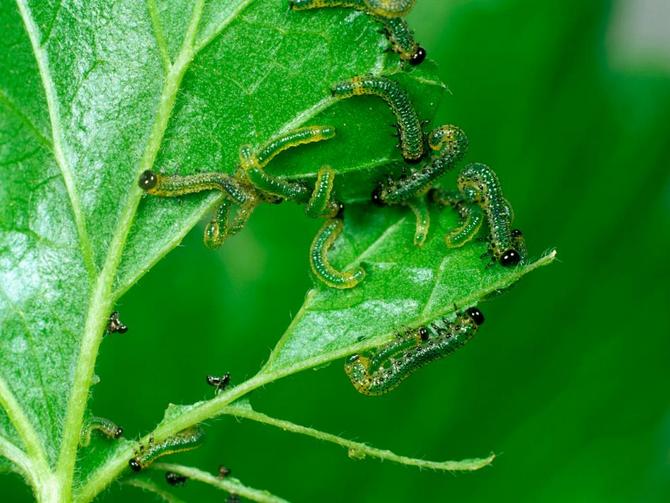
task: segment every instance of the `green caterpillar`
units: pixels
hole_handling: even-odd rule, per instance
[[[106,437],[110,439],[119,439],[123,434],[123,429],[109,419],[98,417],[91,417],[86,422],[80,433],[79,446],[84,447],[90,445],[91,438],[93,431],[97,431],[101,433]]]
[[[204,435],[202,428],[195,426],[186,429],[160,442],[156,443],[150,440],[147,446],[141,446],[134,457],[130,459],[128,464],[132,471],[139,472],[147,467],[160,457],[175,453],[191,450],[199,446]]]
[[[371,396],[378,396],[393,390],[418,369],[429,363],[446,356],[461,348],[472,338],[484,321],[484,317],[479,309],[472,307],[458,314],[453,322],[445,318],[424,326],[401,334],[392,342],[367,354],[351,356],[345,364],[344,368],[354,387],[360,393]]]
[[[310,265],[313,272],[320,280],[330,287],[338,289],[347,289],[352,288],[359,284],[364,278],[366,274],[364,269],[360,266],[350,271],[346,271],[342,272],[335,269],[329,262],[327,255],[334,242],[341,233],[344,225],[340,219],[335,218],[325,222],[313,241],[310,251]]]
[[[379,76],[358,76],[349,80],[337,83],[332,88],[332,95],[341,99],[363,95],[373,95],[382,98],[388,105],[396,117],[402,155],[407,162],[414,163],[419,162],[424,154],[424,144],[421,123],[406,91],[396,82],[388,78]]]
[[[521,235],[513,238],[511,226],[513,215],[511,206],[503,195],[501,185],[497,176],[491,168],[484,164],[476,163],[468,166],[460,173],[457,183],[460,192],[465,202],[478,205],[483,210],[489,225],[490,238],[489,243],[489,250],[494,260],[507,267],[517,265],[525,258],[522,254],[523,250],[518,249],[523,242]]]

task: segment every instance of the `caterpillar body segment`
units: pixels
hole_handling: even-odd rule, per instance
[[[209,248],[218,248],[230,237],[236,234],[243,229],[258,203],[256,199],[235,207],[228,201],[224,201],[214,210],[211,220],[207,225],[204,232],[204,244]]]
[[[479,206],[473,205],[458,204],[454,207],[460,216],[461,220],[460,226],[453,230],[445,236],[445,241],[448,247],[453,248],[457,248],[461,247],[472,240],[476,236],[480,229],[484,220],[484,215],[483,211]]]
[[[341,233],[343,229],[342,219],[334,218],[327,220],[318,232],[313,241],[310,250],[310,264],[313,274],[322,282],[330,287],[338,289],[349,289],[354,287],[360,283],[365,277],[365,270],[360,266],[348,271],[339,271],[332,266],[328,258],[328,254],[334,243]]]
[[[296,200],[302,202],[306,200],[309,196],[310,192],[308,188],[300,183],[289,181],[283,178],[271,175],[266,172],[262,169],[257,167],[252,167],[245,170],[246,177],[253,186],[256,189],[267,195],[273,196],[283,200]]]
[[[383,76],[358,76],[346,81],[340,82],[331,87],[332,95],[337,98],[342,99],[354,96],[369,95],[377,96],[385,101],[395,116],[397,121],[401,152],[405,161],[412,163],[420,162],[424,154],[424,143],[421,123],[407,92],[395,81]]]
[[[332,199],[332,196],[334,184],[335,172],[330,166],[324,166],[317,172],[317,177],[313,191],[305,207],[305,211],[308,216],[315,218],[332,218],[336,216],[340,210],[340,205]]]
[[[423,246],[427,237],[430,225],[430,214],[425,196],[419,196],[407,204],[415,215],[416,221],[414,240],[414,245],[419,247]]]

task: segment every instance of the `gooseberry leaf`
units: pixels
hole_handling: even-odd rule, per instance
[[[180,199],[142,198],[137,176],[145,169],[183,173],[235,170],[238,147],[244,143],[260,144],[279,132],[326,119],[347,133],[326,151],[348,170],[386,166],[398,158],[392,137],[380,136],[376,124],[394,122],[391,114],[380,102],[364,107],[353,102],[338,104],[328,96],[331,83],[361,74],[399,74],[402,70],[395,55],[383,52],[388,43],[374,20],[357,11],[327,10],[304,13],[290,12],[286,0],[164,0],[68,3],[19,0],[0,9],[0,167],[3,182],[0,186],[0,406],[0,452],[8,457],[15,446],[36,462],[22,472],[58,470],[63,499],[68,499],[80,428],[86,408],[96,355],[109,315],[119,297],[178,242],[213,205],[219,195],[206,194]],[[428,66],[401,76],[424,118],[430,119],[445,89]],[[303,162],[316,146],[308,146],[293,161]]]

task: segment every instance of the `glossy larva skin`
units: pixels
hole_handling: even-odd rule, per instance
[[[341,99],[349,98],[353,96],[371,95],[379,97],[385,101],[396,117],[401,150],[403,157],[407,162],[414,163],[419,162],[424,154],[424,142],[421,124],[416,111],[406,91],[394,80],[381,76],[358,76],[349,80],[340,82],[332,86],[331,90],[334,97]]]
[[[191,450],[199,446],[203,438],[204,434],[200,427],[196,426],[184,430],[160,442],[152,442],[151,440],[147,446],[140,446],[134,458],[130,458],[129,465],[132,471],[138,472],[146,468],[154,462],[158,458],[169,454]]]
[[[85,424],[81,431],[79,445],[83,447],[89,446],[93,431],[97,431],[109,439],[119,439],[123,434],[123,428],[120,427],[115,423],[108,419],[100,417],[91,417]]]
[[[455,320],[442,319],[414,330],[410,330],[398,335],[396,340],[369,353],[351,356],[345,364],[345,371],[356,390],[365,395],[374,396],[382,395],[396,388],[416,370],[451,353],[464,346],[474,335],[485,319],[477,308],[471,308],[466,311],[458,314]]]
[[[365,277],[365,270],[359,266],[347,271],[339,271],[332,266],[328,260],[327,254],[342,231],[343,227],[343,223],[341,219],[331,219],[326,221],[314,239],[310,251],[310,264],[313,274],[329,287],[337,289],[349,289],[358,285]]]

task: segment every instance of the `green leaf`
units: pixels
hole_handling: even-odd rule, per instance
[[[514,268],[506,268],[480,257],[486,252],[486,243],[471,243],[459,249],[446,248],[444,235],[458,224],[456,214],[449,208],[431,207],[431,226],[428,239],[421,249],[412,245],[415,223],[413,214],[407,209],[371,209],[365,205],[347,209],[345,230],[333,254],[333,263],[343,269],[361,264],[368,273],[364,282],[352,290],[339,291],[318,285],[307,294],[305,302],[270,357],[265,371],[278,371],[338,355],[343,356],[354,352],[353,348],[373,347],[388,341],[402,328],[422,326],[461,309],[476,305],[488,297],[499,294],[529,272],[552,261],[556,253],[550,252],[535,262]],[[496,329],[485,324],[480,331],[485,333]]]
[[[110,3],[96,0],[74,6],[56,2],[21,0],[0,9],[0,171],[3,182],[0,191],[0,375],[1,405],[9,412],[0,414],[0,435],[36,460],[35,470],[54,468],[66,499],[71,479],[79,431],[93,377],[94,364],[108,316],[118,298],[181,239],[214,203],[216,194],[173,200],[143,197],[137,185],[138,174],[148,168],[181,173],[234,170],[239,144],[263,142],[273,135],[313,121],[331,120],[343,134],[323,153],[341,164],[342,170],[375,172],[375,166],[386,166],[397,157],[392,140],[375,125],[394,121],[381,102],[365,107],[353,101],[336,105],[329,95],[330,84],[362,73],[399,73],[398,59],[382,52],[387,43],[374,21],[362,14],[339,10],[299,13],[289,12],[286,3],[266,0],[123,1]],[[430,119],[444,89],[428,68],[401,77],[420,104],[423,117]],[[316,163],[284,170],[286,174],[307,175],[318,167],[319,158]],[[306,146],[304,153],[284,159],[303,162],[315,149]]]

